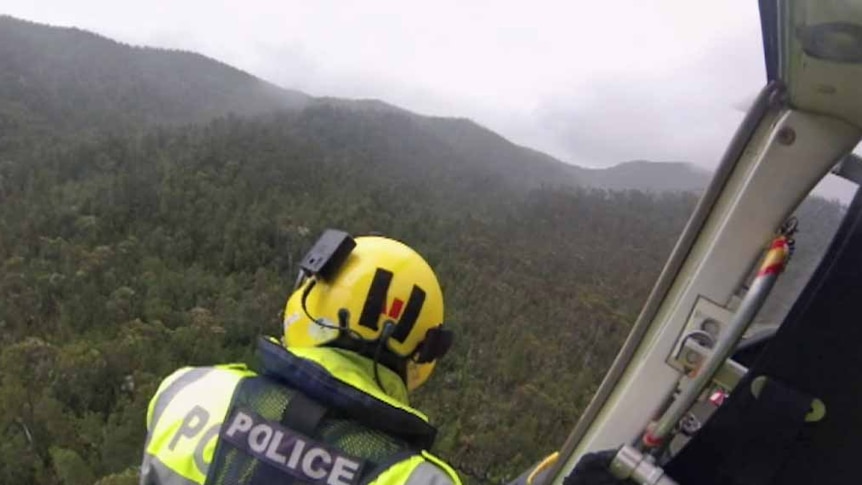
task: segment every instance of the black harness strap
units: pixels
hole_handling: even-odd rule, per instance
[[[296,393],[289,402],[283,414],[281,421],[285,426],[308,436],[314,436],[316,429],[326,415],[329,410],[301,393]],[[418,452],[409,449],[394,454],[380,462],[368,462],[372,466],[366,467],[362,474],[360,485],[366,485],[372,482],[394,465],[402,462],[418,454]]]
[[[433,444],[437,429],[415,415],[383,403],[372,396],[339,381],[318,364],[295,356],[287,351],[277,343],[261,338],[258,351],[263,374],[314,399],[325,402],[332,409],[377,430],[407,442],[414,449],[429,449]]]
[[[307,436],[315,436],[315,431],[327,412],[327,408],[323,406],[298,391],[291,398],[282,414],[281,423],[287,427]]]

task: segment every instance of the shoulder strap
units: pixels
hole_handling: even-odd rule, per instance
[[[311,398],[327,403],[327,406],[346,414],[352,418],[382,432],[389,434],[409,443],[414,449],[427,449],[433,445],[437,430],[417,413],[385,403],[359,389],[346,384],[331,375],[327,369],[318,363],[292,354],[276,343],[262,338],[258,348],[258,355],[262,369],[261,373],[303,393]]]
[[[316,430],[323,419],[327,412],[327,408],[307,397],[302,393],[296,392],[288,402],[281,418],[282,424],[307,436],[314,436]]]

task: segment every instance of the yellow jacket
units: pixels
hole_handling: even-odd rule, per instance
[[[373,362],[353,352],[331,348],[310,348],[286,349],[275,339],[261,339],[258,352],[262,368],[260,376],[240,364],[180,369],[165,379],[152,399],[147,414],[147,438],[141,472],[141,485],[188,485],[248,483],[317,483],[321,485],[400,484],[461,485],[458,476],[450,467],[426,451],[432,444],[436,430],[429,424],[426,416],[408,405],[406,388],[398,375],[383,366],[378,367],[385,393],[375,383]]]

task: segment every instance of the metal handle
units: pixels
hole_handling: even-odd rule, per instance
[[[655,465],[651,456],[643,454],[633,447],[628,445],[625,445],[619,449],[610,466],[610,471],[613,476],[621,480],[629,479],[640,485],[679,485],[674,480],[664,474],[663,469]]]

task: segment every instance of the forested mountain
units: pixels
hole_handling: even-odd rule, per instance
[[[436,450],[473,482],[500,483],[561,444],[608,368],[697,198],[691,193],[594,190],[575,186],[584,171],[514,144],[467,120],[422,117],[381,102],[309,98],[264,84],[250,76],[197,55],[127,47],[77,30],[48,28],[7,18],[0,20],[0,124],[16,129],[0,133],[0,204],[0,483],[132,485],[141,455],[147,403],[161,378],[179,366],[252,360],[255,337],[280,332],[280,313],[296,272],[296,263],[325,227],[339,227],[357,234],[380,232],[407,241],[430,259],[444,287],[448,320],[457,334],[456,346],[414,401],[441,429]],[[805,205],[795,269],[815,264],[814,249],[822,247],[842,211],[837,205],[814,199]],[[186,88],[201,95],[183,108],[165,106]],[[83,71],[64,63],[59,44],[69,44],[71,58],[91,66]],[[109,68],[112,59],[134,67],[121,83]],[[167,67],[161,55],[191,67]],[[283,100],[281,111],[265,101]],[[118,89],[103,99],[93,94]]]
[[[469,120],[420,116],[377,100],[347,100],[335,98],[314,98],[300,92],[280,88],[212,59],[194,53],[125,45],[82,30],[45,26],[0,15],[0,146],[9,145],[25,124],[29,134],[41,127],[40,136],[108,130],[120,132],[144,126],[201,121],[228,114],[249,115],[268,113],[280,109],[301,110],[312,105],[338,108],[356,123],[376,123],[383,114],[413,125],[415,138],[425,138],[424,144],[441,144],[437,151],[446,151],[449,163],[467,166],[505,178],[518,185],[590,186],[615,189],[680,190],[701,189],[697,182],[708,178],[683,165],[640,163],[636,172],[629,163],[609,169],[587,169],[563,163],[547,155],[515,144]],[[415,155],[416,163],[432,163]],[[391,143],[402,143],[394,134]]]
[[[254,114],[281,108],[297,108],[305,105],[310,98],[299,92],[282,89],[222,63],[195,53],[128,46],[82,30],[45,26],[0,15],[0,126],[8,130],[11,122],[26,122],[29,127],[43,126],[52,130],[127,129],[142,124],[202,121],[232,112],[238,114]]]

